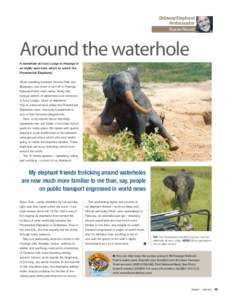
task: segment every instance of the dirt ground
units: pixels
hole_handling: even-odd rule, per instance
[[[169,157],[169,161],[207,161],[211,160],[211,80],[199,83],[157,83],[151,82],[142,84],[142,89],[149,98],[154,108],[158,113],[165,112],[165,118],[164,125],[174,138],[178,141],[179,147],[177,151],[170,152]],[[90,89],[91,94],[95,93],[104,99],[104,101],[96,101],[89,104],[89,99],[84,99],[84,131],[88,133],[98,140],[103,139],[114,133],[116,129],[115,124],[110,128],[99,130],[96,123],[97,118],[104,106],[105,102],[102,91],[101,82],[89,81],[85,81],[84,86],[85,90]]]

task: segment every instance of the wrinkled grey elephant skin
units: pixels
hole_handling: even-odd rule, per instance
[[[191,198],[192,193],[195,185],[194,179],[189,175],[185,172],[181,172],[174,176],[169,176],[165,177],[163,181],[164,185],[170,189],[175,192],[176,201],[177,200],[182,211],[186,211],[188,206],[188,202]]]
[[[168,141],[172,140],[172,138],[164,127],[162,119],[158,115],[153,109],[150,101],[140,88],[140,82],[136,68],[130,68],[126,71],[123,71],[109,75],[103,84],[103,91],[106,98],[106,103],[102,113],[101,114],[101,125],[111,125],[111,124],[115,118],[119,126],[120,130],[129,130],[133,132],[135,140],[137,144],[141,144],[141,134],[155,132],[156,127],[159,133]],[[136,104],[131,106],[128,101],[127,95],[130,91]],[[141,112],[146,109],[148,113]],[[138,104],[138,108],[134,106]]]

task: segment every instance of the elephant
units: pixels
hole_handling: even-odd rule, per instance
[[[103,92],[106,99],[105,107],[100,115],[101,121],[101,125],[111,125],[114,119],[116,120],[119,126],[120,130],[129,130],[133,132],[134,138],[137,145],[141,145],[141,134],[146,133],[157,132],[165,139],[169,146],[170,150],[178,150],[178,145],[165,128],[163,124],[164,116],[160,117],[153,108],[149,99],[143,92],[141,89],[137,68],[131,67],[126,70],[109,75],[103,83]]]
[[[175,192],[175,197],[179,204],[181,211],[186,211],[188,206],[188,202],[191,198],[192,193],[195,185],[195,182],[193,178],[187,172],[181,171],[183,172],[179,172],[176,176],[168,176],[164,178],[163,182],[165,186]]]

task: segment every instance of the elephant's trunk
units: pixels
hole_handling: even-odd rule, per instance
[[[127,102],[130,106],[132,108],[136,111],[142,113],[147,114],[151,112],[152,112],[152,108],[146,109],[139,105],[135,100],[131,91],[126,91],[125,94],[125,98]]]
[[[188,207],[188,196],[187,192],[183,192],[179,193],[179,191],[176,195],[176,197],[182,211],[186,211]]]

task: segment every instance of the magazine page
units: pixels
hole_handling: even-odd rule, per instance
[[[128,1],[110,3],[106,1],[49,1],[9,3],[4,7],[6,22],[2,50],[3,81],[2,140],[2,212],[1,223],[2,299],[74,299],[78,297],[98,299],[107,295],[110,299],[169,296],[178,298],[209,297],[227,298],[225,279],[227,256],[225,236],[227,209],[226,197],[227,189],[227,136],[228,120],[225,99],[227,83],[226,50],[221,32],[224,25],[223,9],[207,2],[185,5],[180,1],[164,4],[145,0],[140,3]]]

